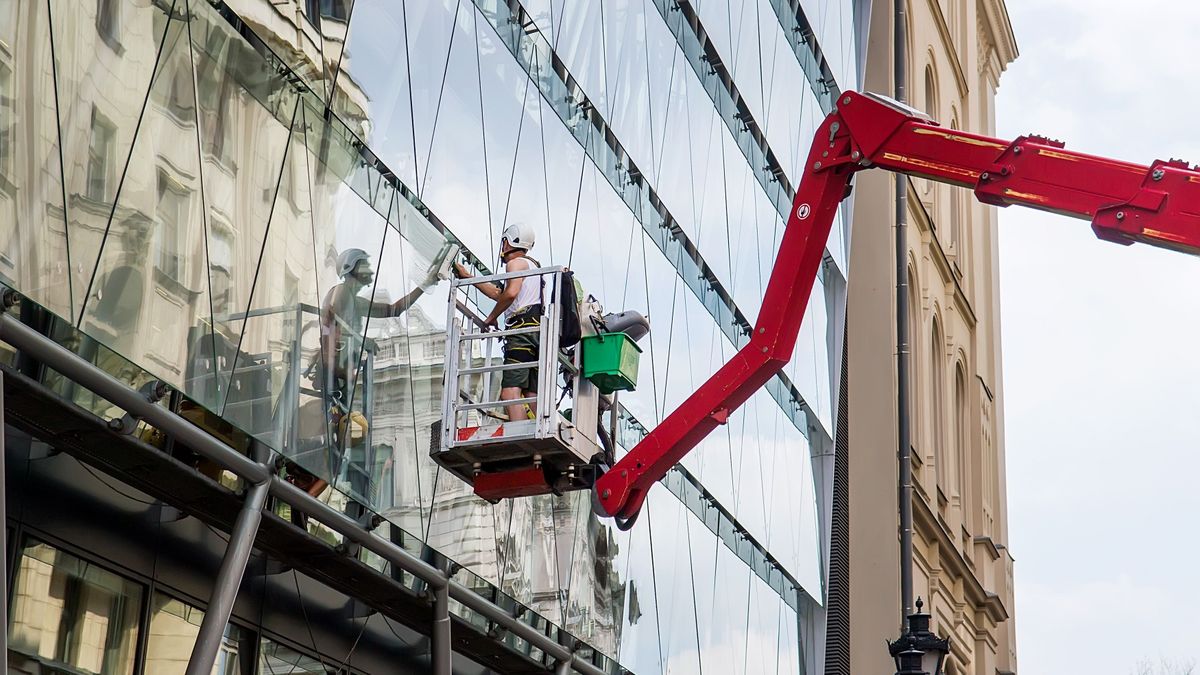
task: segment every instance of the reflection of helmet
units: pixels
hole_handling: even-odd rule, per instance
[[[357,248],[350,248],[345,250],[338,256],[337,261],[338,276],[342,278],[352,273],[359,262],[365,261],[369,261],[369,256],[364,250]]]
[[[509,244],[514,248],[522,249],[527,251],[533,247],[535,242],[535,237],[533,228],[523,223],[512,223],[506,227],[502,234],[503,238],[508,240]]]

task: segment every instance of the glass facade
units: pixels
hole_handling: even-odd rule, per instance
[[[379,531],[419,552],[425,544],[462,566],[458,581],[530,609],[525,620],[581,639],[596,664],[614,672],[805,672],[820,661],[800,636],[816,634],[824,596],[824,514],[812,457],[832,447],[835,355],[839,353],[849,237],[839,218],[792,363],[652,490],[640,522],[628,533],[595,516],[587,492],[487,504],[428,458],[441,409],[448,287],[433,274],[446,242],[458,243],[479,272],[489,272],[504,225],[524,221],[538,234],[534,255],[545,265],[567,265],[608,310],[638,310],[650,318],[639,390],[622,396],[619,454],[636,443],[744,344],[754,323],[808,143],[840,87],[858,85],[854,3],[845,1],[506,0],[346,1],[168,0],[0,2],[0,280],[53,314],[72,348],[131,383],[160,378],[185,396],[181,408],[233,440],[253,438],[286,456],[292,479],[356,517],[373,512],[389,524]],[[89,672],[127,672],[129,629],[114,629],[118,584],[82,576],[75,584],[105,589],[107,639],[81,645],[31,635],[23,653]],[[143,649],[194,636],[200,610],[155,594]],[[259,663],[296,672],[296,654],[259,645]],[[343,274],[350,251],[358,251],[374,271],[368,281]],[[255,651],[231,628],[223,659]],[[153,672],[179,670],[167,655]]]

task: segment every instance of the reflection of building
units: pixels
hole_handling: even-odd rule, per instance
[[[323,498],[341,511],[364,505],[390,524],[375,531],[427,558],[445,557],[462,567],[457,579],[549,635],[562,629],[609,672],[819,672],[823,663],[831,466],[849,241],[836,234],[792,365],[684,463],[685,470],[652,491],[647,509],[629,533],[596,516],[585,492],[488,504],[429,460],[432,430],[441,415],[446,287],[435,285],[403,312],[363,320],[370,358],[339,355],[370,370],[348,376],[344,420],[360,412],[367,426],[340,427],[330,382],[322,380],[322,316],[341,251],[367,250],[377,278],[360,296],[391,304],[419,287],[448,235],[462,242],[477,260],[493,259],[496,232],[515,219],[536,227],[542,263],[569,265],[609,310],[638,309],[651,317],[640,390],[622,398],[631,444],[719,366],[749,331],[801,161],[797,149],[830,104],[832,87],[856,87],[863,41],[852,37],[868,2],[838,0],[810,18],[804,4],[754,0],[743,26],[715,3],[568,3],[553,10],[539,2],[340,0],[139,0],[0,2],[0,278],[63,320],[52,322],[29,304],[25,313],[77,352],[135,387],[160,378],[178,393],[162,402],[241,450],[253,439],[333,484]],[[26,409],[7,451],[26,470],[12,496],[20,586],[13,602],[12,667],[34,669],[34,661],[87,672],[178,672],[189,654],[231,519],[230,494],[192,472],[193,458],[161,434],[54,437],[58,424],[33,424]],[[350,545],[333,551],[289,523],[267,518],[253,563],[224,639],[222,672],[424,672],[428,670],[427,609],[402,573],[363,570]],[[456,669],[507,672],[548,667],[521,642],[456,605]],[[12,365],[92,412],[122,413],[24,357]]]
[[[912,178],[908,186],[908,275],[911,358],[910,381],[914,486],[914,592],[925,600],[934,630],[952,640],[946,673],[1016,673],[1015,613],[1006,506],[995,208],[979,205],[967,191]],[[895,293],[893,239],[879,236],[881,222],[894,221],[894,181],[891,176],[863,174],[857,185],[854,276],[850,291],[849,466],[849,654],[852,672],[888,672],[890,663],[880,641],[897,636],[900,615],[894,471],[897,405],[893,386]],[[909,14],[908,103],[929,113],[947,127],[994,133],[994,97],[1000,75],[1017,53],[1003,2],[949,2],[913,4]],[[871,43],[887,54],[891,50],[890,2],[875,2]],[[882,59],[868,62],[866,86],[871,90],[891,91],[892,66]]]

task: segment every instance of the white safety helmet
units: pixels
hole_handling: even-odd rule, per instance
[[[507,240],[512,247],[528,251],[535,245],[535,236],[533,228],[523,223],[517,222],[509,225],[504,229],[502,237]]]
[[[369,255],[363,249],[357,248],[348,248],[339,255],[336,263],[339,277],[343,278],[352,273],[360,261],[369,261]]]

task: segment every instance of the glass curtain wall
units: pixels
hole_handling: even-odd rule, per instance
[[[629,448],[733,354],[756,318],[783,224],[778,185],[793,185],[829,92],[814,87],[790,20],[806,12],[829,70],[845,83],[855,71],[850,3],[827,0],[786,13],[769,0],[700,4],[689,26],[669,25],[670,4],[645,0],[503,3],[466,0],[334,3],[182,0],[85,3],[0,3],[0,278],[85,335],[70,346],[101,364],[134,363],[124,379],[159,377],[186,395],[185,410],[236,445],[254,437],[286,455],[289,479],[354,515],[379,514],[417,551],[424,542],[462,565],[473,586],[496,589],[588,644],[598,663],[646,671],[708,667],[793,672],[804,658],[796,623],[824,594],[810,436],[832,430],[829,308],[820,279],[789,369],[654,488],[639,527],[625,534],[592,514],[587,493],[487,504],[429,459],[432,429],[440,416],[447,288],[432,272],[447,240],[459,243],[481,272],[493,266],[500,230],[518,220],[535,228],[540,262],[567,265],[608,310],[635,309],[651,318],[640,390],[622,399]],[[718,88],[688,57],[698,43],[716,51],[733,86]],[[724,109],[733,95],[761,132],[752,149]],[[834,274],[846,277],[844,233],[829,242]],[[751,160],[769,151],[782,179],[772,183]],[[346,260],[363,261],[370,274],[346,275]],[[750,664],[771,643],[770,663]]]

